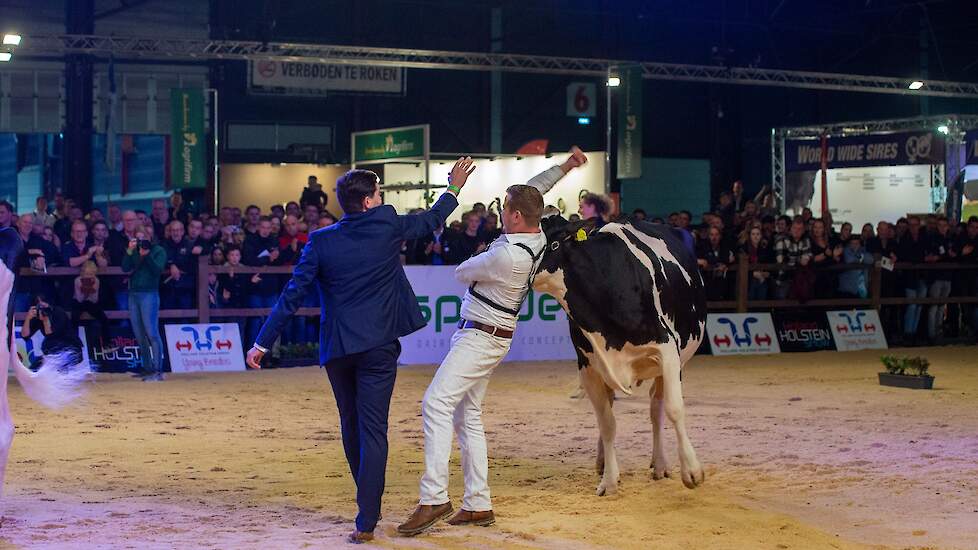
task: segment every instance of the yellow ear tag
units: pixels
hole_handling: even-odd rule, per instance
[[[577,232],[575,236],[575,240],[578,242],[584,241],[588,239],[588,235],[587,234],[583,228],[582,228],[577,231]]]

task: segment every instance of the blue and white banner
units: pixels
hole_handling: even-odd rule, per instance
[[[16,353],[18,354],[22,363],[26,366],[31,366],[43,358],[42,346],[44,341],[44,336],[42,331],[35,332],[31,338],[26,340],[22,338],[22,323],[17,323],[14,327]],[[81,365],[85,368],[90,370],[91,366],[85,332],[82,327],[78,327],[76,332],[81,343]]]
[[[848,311],[828,311],[826,314],[838,351],[852,351],[868,349],[887,349],[888,346],[877,310],[850,310]]]
[[[424,328],[401,339],[402,349],[400,360],[402,364],[436,364],[441,362],[449,350],[451,337],[456,330],[466,286],[454,279],[455,266],[406,266],[405,271],[427,322]],[[569,334],[567,317],[557,301],[552,296],[531,291],[522,308],[510,352],[504,361],[573,360],[576,356]]]
[[[707,336],[710,342],[711,350],[714,355],[756,354],[772,354],[781,352],[771,313],[712,313],[707,315]]]
[[[909,132],[841,137],[829,137],[828,142],[828,169],[877,166],[891,166],[925,164],[943,164],[945,159],[945,144],[943,136],[935,132]],[[821,140],[817,138],[785,141],[785,171],[818,171],[821,167]]]
[[[967,131],[965,137],[966,152],[965,154],[966,160],[965,164],[973,165],[978,164],[978,129]]]
[[[175,373],[188,372],[239,371],[245,370],[244,357],[237,323],[207,323],[205,324],[169,324],[165,326],[165,332],[171,371]]]

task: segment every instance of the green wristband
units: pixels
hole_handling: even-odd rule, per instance
[[[447,188],[448,191],[452,192],[457,195],[460,193],[461,189],[460,187],[453,185],[449,184]]]

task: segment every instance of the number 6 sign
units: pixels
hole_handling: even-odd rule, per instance
[[[573,82],[568,85],[567,90],[567,116],[574,117],[586,117],[595,116],[596,90],[596,84],[583,82]]]

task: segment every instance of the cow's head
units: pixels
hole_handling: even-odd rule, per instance
[[[575,222],[570,222],[558,215],[541,219],[541,226],[547,238],[547,245],[535,279],[534,287],[539,290],[548,292],[559,299],[566,290],[563,284],[562,266],[566,265],[580,249],[596,228],[595,220],[582,220]]]

